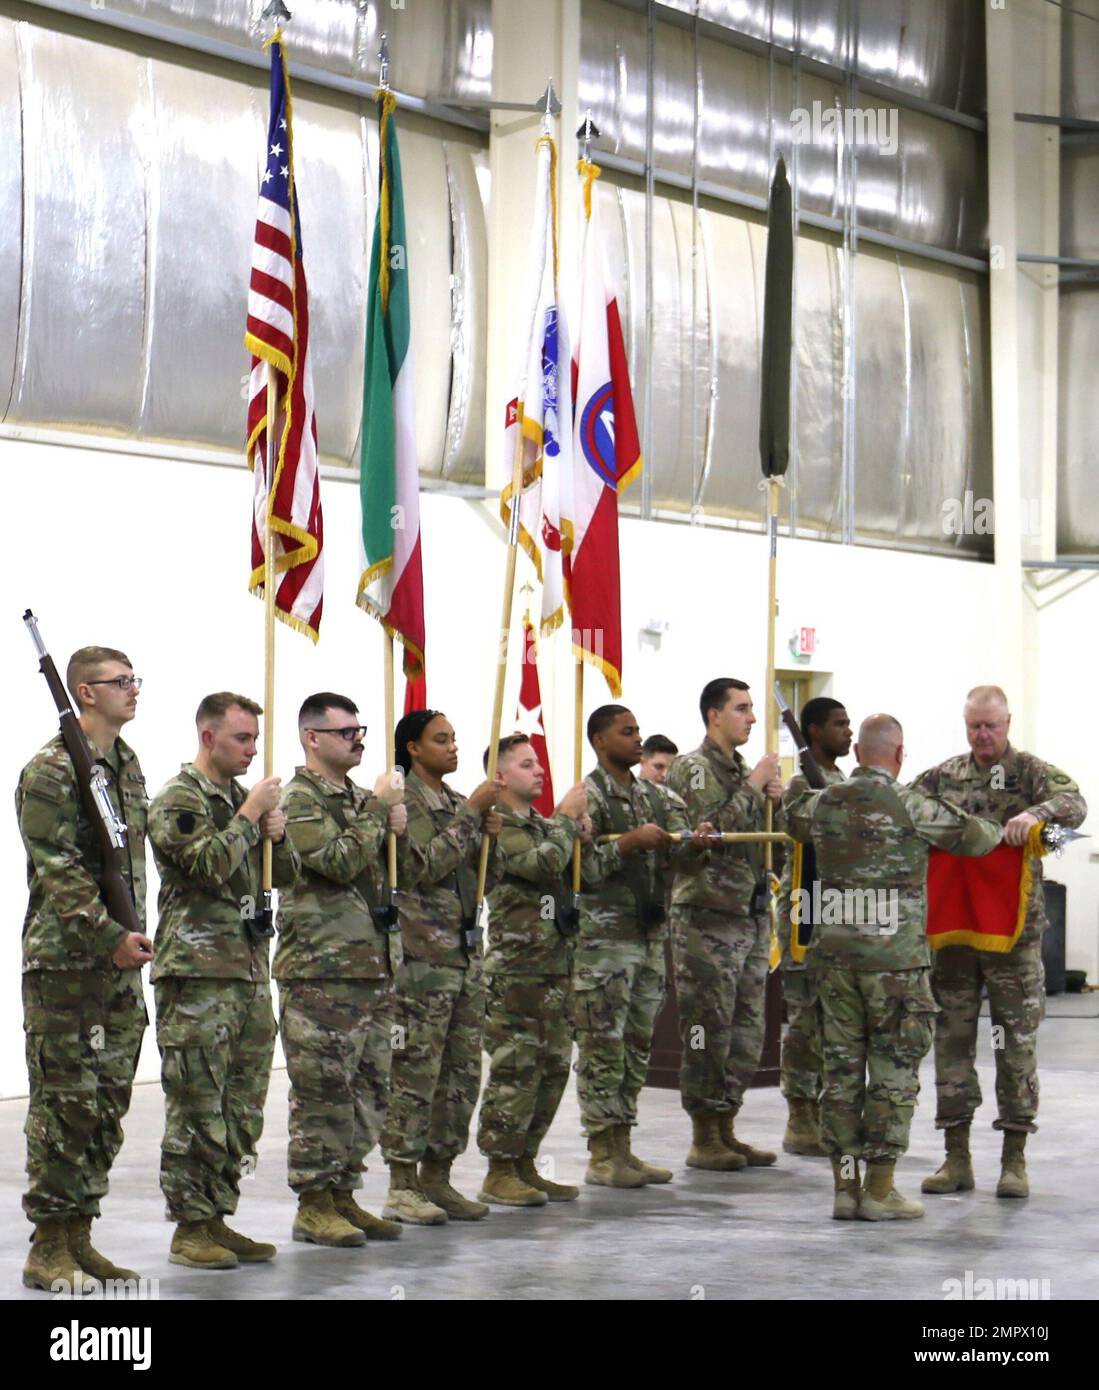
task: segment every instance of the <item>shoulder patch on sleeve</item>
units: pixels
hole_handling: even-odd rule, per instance
[[[68,781],[57,772],[47,767],[41,766],[29,773],[24,780],[23,789],[25,795],[32,795],[57,804],[63,803],[69,795],[70,787]]]
[[[182,834],[189,835],[195,831],[196,820],[194,813],[190,811],[178,811],[175,816],[177,827]]]

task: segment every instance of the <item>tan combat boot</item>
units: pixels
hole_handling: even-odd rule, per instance
[[[450,1184],[451,1160],[424,1157],[420,1166],[420,1180],[423,1191],[430,1201],[443,1209],[450,1220],[473,1221],[482,1219],[489,1214],[489,1207],[483,1203],[467,1199]]]
[[[691,1115],[692,1143],[686,1159],[687,1166],[708,1171],[738,1171],[747,1167],[747,1161],[742,1155],[727,1148],[721,1142],[719,1121],[717,1113],[704,1111]]]
[[[93,1218],[89,1216],[75,1216],[68,1219],[67,1230],[69,1248],[81,1269],[94,1278],[100,1280],[138,1281],[141,1277],[136,1271],[116,1266],[92,1247],[90,1238]]]
[[[865,1182],[859,1202],[857,1215],[860,1219],[872,1221],[921,1218],[925,1214],[922,1204],[904,1199],[894,1188],[895,1161],[867,1163]]]
[[[254,1241],[227,1226],[223,1216],[219,1215],[207,1222],[208,1232],[219,1244],[236,1255],[239,1263],[257,1263],[269,1261],[276,1256],[276,1247],[272,1244]]]
[[[367,1240],[384,1240],[389,1241],[399,1239],[403,1234],[401,1226],[398,1222],[380,1218],[365,1210],[356,1203],[350,1191],[336,1188],[333,1192],[333,1204],[338,1214],[365,1234]]]
[[[996,1188],[996,1197],[1001,1198],[1027,1198],[1030,1194],[1024,1154],[1027,1132],[1005,1130],[1003,1136],[1001,1175]]]
[[[173,1236],[169,1256],[169,1262],[190,1268],[214,1270],[236,1268],[238,1264],[237,1256],[214,1239],[207,1228],[206,1220],[179,1223]]]
[[[307,1191],[300,1194],[297,1214],[293,1225],[292,1236],[294,1241],[312,1243],[324,1246],[342,1248],[363,1246],[367,1242],[364,1233],[349,1222],[336,1211],[331,1190],[327,1189],[319,1191]]]
[[[720,1133],[721,1141],[726,1148],[743,1156],[748,1166],[768,1166],[775,1163],[777,1155],[770,1151],[757,1149],[747,1143],[736,1138],[734,1131],[735,1112],[730,1111],[719,1114]]]
[[[69,1292],[76,1294],[94,1293],[98,1286],[94,1277],[81,1267],[69,1244],[66,1217],[52,1217],[36,1222],[32,1237],[32,1245],[22,1273],[22,1284],[28,1288],[38,1288],[50,1293]]]
[[[383,1211],[383,1217],[402,1224],[433,1225],[445,1224],[448,1220],[447,1212],[429,1200],[422,1190],[415,1162],[390,1162],[390,1185]]]
[[[575,1201],[579,1195],[579,1187],[553,1182],[543,1177],[538,1171],[534,1156],[526,1155],[517,1160],[516,1168],[520,1178],[530,1186],[546,1194],[550,1202]]]
[[[789,1098],[788,1103],[788,1121],[782,1144],[783,1151],[804,1156],[826,1156],[827,1152],[821,1141],[819,1129],[819,1107],[811,1099]]]
[[[640,1174],[646,1184],[661,1184],[671,1182],[674,1175],[672,1170],[649,1164],[631,1152],[631,1125],[625,1124],[615,1127],[615,1140],[620,1159],[632,1170]]]
[[[836,1220],[853,1220],[859,1215],[860,1197],[860,1186],[857,1161],[849,1159],[832,1159],[832,1166],[834,1185],[834,1200],[832,1218]],[[844,1175],[847,1170],[852,1171],[850,1176]]]
[[[615,1130],[607,1129],[589,1136],[588,1147],[591,1156],[584,1178],[586,1184],[628,1189],[641,1188],[646,1185],[644,1177],[621,1158],[618,1151]]]
[[[515,1159],[493,1157],[489,1159],[488,1172],[479,1193],[480,1201],[506,1206],[529,1207],[546,1205],[548,1199],[546,1193],[527,1184],[518,1172]]]
[[[975,1185],[969,1146],[970,1122],[949,1127],[944,1131],[946,1159],[942,1166],[933,1174],[924,1179],[921,1185],[921,1191],[926,1194],[943,1194],[973,1190]]]

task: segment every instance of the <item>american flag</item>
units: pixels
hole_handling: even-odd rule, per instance
[[[264,593],[264,522],[270,514],[277,578],[274,611],[287,623],[317,640],[323,603],[323,533],[314,395],[309,348],[308,298],[292,154],[292,112],[289,75],[279,34],[271,44],[270,116],[265,169],[261,180],[251,272],[245,345],[253,354],[249,393],[247,452],[255,483],[251,544],[251,592]],[[278,397],[276,435],[278,442],[272,487],[267,476],[267,391],[268,363],[276,369]]]

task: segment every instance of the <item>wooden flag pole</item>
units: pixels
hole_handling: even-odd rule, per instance
[[[521,415],[516,419],[516,436],[511,481],[511,511],[505,572],[505,578],[491,730],[486,771],[486,780],[493,781],[497,772],[499,738],[502,722],[504,690],[510,641],[511,620],[520,529],[520,506],[523,488],[523,462],[524,446],[523,421]],[[484,835],[481,840],[477,887],[477,904],[482,904],[484,897],[491,837]],[[554,97],[551,78],[546,87],[542,129],[543,139],[551,136]],[[517,408],[521,408],[524,383],[517,395]]]
[[[512,509],[509,529],[493,709],[486,773],[487,780],[492,781],[496,774],[508,656],[520,525],[520,505],[523,475],[523,426],[520,418],[516,423],[516,437],[511,484]],[[477,903],[481,903],[484,898],[490,843],[490,836],[484,835],[481,840],[477,886]]]
[[[277,435],[278,417],[278,384],[276,368],[268,362],[267,371],[266,490],[266,502],[263,539],[264,556],[265,650],[264,737],[264,779],[274,776],[275,635],[276,571],[271,517],[274,503],[273,491],[278,449]],[[273,843],[265,837],[262,844],[262,887],[265,897],[265,907],[269,908],[273,882]]]
[[[394,658],[394,635],[389,631],[383,628],[384,644],[384,699],[385,741],[387,766],[396,767],[395,758],[395,681]],[[397,888],[397,837],[393,829],[387,832],[387,870],[389,887],[391,892]]]
[[[780,480],[771,475],[767,480],[769,554],[767,626],[767,665],[765,707],[765,725],[766,753],[778,752],[778,724],[776,704],[771,694],[775,684],[775,667],[774,658],[777,611],[777,541]],[[765,868],[769,877],[773,870],[773,854],[771,842],[767,841],[765,849]],[[773,830],[773,802],[768,796],[766,806],[766,832]]]

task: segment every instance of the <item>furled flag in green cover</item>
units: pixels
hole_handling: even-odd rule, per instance
[[[760,444],[761,465],[764,478],[784,475],[789,462],[792,305],[794,253],[791,192],[784,159],[779,155],[770,190],[765,275],[764,319],[761,371]]]
[[[387,89],[379,92],[379,201],[373,241],[368,294],[360,464],[363,560],[357,602],[404,644],[404,673],[412,681],[423,674],[425,636],[419,510],[419,477],[416,453],[407,249],[400,166],[394,115],[396,100]]]

